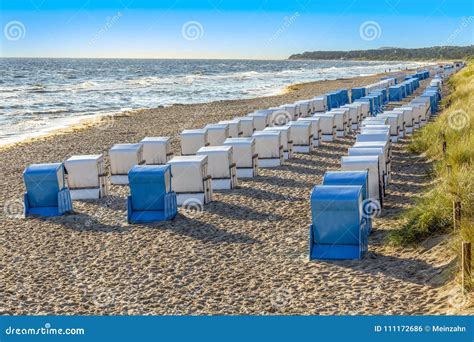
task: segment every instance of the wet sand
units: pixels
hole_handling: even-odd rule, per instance
[[[173,221],[150,225],[129,225],[126,220],[127,186],[111,186],[111,196],[95,201],[74,201],[75,214],[53,218],[17,218],[14,213],[20,211],[23,190],[22,171],[30,163],[62,161],[75,154],[105,153],[115,143],[137,142],[146,136],[171,136],[175,155],[179,150],[178,132],[186,128],[198,128],[210,123],[243,115],[251,111],[311,97],[336,89],[365,85],[380,79],[379,75],[343,80],[316,82],[293,86],[290,91],[278,96],[194,105],[176,105],[172,107],[138,111],[127,115],[106,118],[97,125],[61,133],[6,148],[1,152],[2,204],[5,209],[1,218],[2,295],[0,299],[0,312],[4,314],[113,314],[196,315],[219,314],[324,314],[441,314],[462,308],[448,275],[454,256],[443,237],[431,240],[419,248],[392,248],[383,243],[388,232],[401,224],[396,215],[409,206],[429,183],[429,162],[406,151],[406,138],[394,146],[393,174],[383,214],[374,221],[375,232],[370,236],[368,257],[361,261],[307,261],[310,217],[309,195],[313,186],[320,183],[325,170],[339,168],[339,161],[354,141],[353,135],[325,144],[309,155],[298,154],[283,167],[261,170],[257,178],[241,181],[239,190],[215,192],[215,201],[205,207],[204,212],[194,214],[181,211]]]

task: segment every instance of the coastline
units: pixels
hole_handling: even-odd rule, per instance
[[[111,186],[111,196],[99,200],[74,202],[75,214],[45,219],[2,216],[2,234],[5,243],[1,261],[4,266],[6,297],[0,308],[1,314],[118,314],[122,315],[248,314],[424,314],[445,313],[446,302],[442,296],[444,289],[432,282],[444,274],[445,262],[452,257],[442,240],[425,250],[387,247],[383,242],[387,232],[400,224],[396,214],[412,204],[419,191],[431,181],[426,175],[430,163],[407,152],[405,139],[394,147],[393,184],[389,187],[386,208],[381,217],[375,219],[369,257],[359,262],[307,262],[307,238],[310,219],[309,196],[312,186],[319,183],[326,169],[338,169],[340,158],[352,144],[354,138],[349,136],[332,143],[326,143],[309,155],[299,155],[280,168],[259,170],[259,177],[243,181],[237,190],[216,192],[216,200],[205,207],[197,217],[187,217],[181,210],[176,220],[153,225],[129,225],[126,221],[127,186]],[[251,111],[311,97],[339,88],[349,88],[370,84],[383,75],[303,83],[280,95],[242,100],[230,100],[190,105],[176,105],[155,109],[139,110],[34,139],[5,148],[0,156],[4,185],[0,191],[4,207],[21,204],[23,188],[22,171],[30,163],[62,161],[75,154],[103,154],[108,165],[107,151],[115,143],[134,143],[146,136],[171,136],[172,152],[179,155],[179,133],[185,128],[198,128],[214,122],[244,115]]]

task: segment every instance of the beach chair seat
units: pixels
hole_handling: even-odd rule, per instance
[[[348,149],[348,156],[368,156],[372,155],[379,156],[379,165],[380,177],[383,181],[382,183],[383,187],[382,190],[384,197],[386,194],[386,188],[389,184],[389,174],[390,170],[388,169],[388,165],[386,161],[385,154],[383,148],[379,147],[362,147],[352,147]]]
[[[224,142],[224,146],[232,146],[233,150],[233,161],[235,162],[237,170],[237,178],[252,178],[258,175],[258,156],[256,152],[255,139],[251,137],[243,137],[239,138],[229,138]]]
[[[306,117],[304,118],[300,118],[296,121],[301,121],[310,122],[311,126],[312,144],[312,148],[316,148],[316,147],[320,146],[321,137],[322,131],[320,127],[320,123],[321,119],[318,117]]]
[[[171,220],[177,215],[177,200],[176,193],[172,191],[172,178],[170,165],[136,165],[128,172],[130,192],[127,203],[127,218],[129,223],[147,223]]]
[[[316,185],[311,192],[311,205],[312,223],[310,226],[310,236],[309,240],[310,251],[309,256],[310,260],[319,259],[359,259],[363,258],[368,249],[368,225],[367,220],[362,211],[362,186],[335,185]]]
[[[363,171],[368,170],[369,194],[369,198],[373,201],[378,201],[381,208],[383,204],[383,182],[379,168],[380,164],[379,157],[371,155],[369,156],[345,156],[341,157],[341,171]]]
[[[209,146],[221,146],[225,140],[229,137],[229,125],[227,124],[210,124],[205,127],[208,133],[208,140]]]
[[[24,194],[24,211],[25,217],[33,215],[43,216],[47,217],[52,216],[59,216],[73,211],[71,196],[66,182],[64,165],[61,163],[50,163],[48,164],[31,164],[24,170],[23,175],[26,191]]]
[[[171,139],[168,137],[146,137],[139,142],[143,145],[143,157],[147,165],[162,165],[166,164],[168,160],[172,158],[173,154],[171,151]]]
[[[196,202],[202,205],[212,202],[213,196],[213,191],[211,177],[208,170],[208,159],[207,155],[195,155],[191,156],[175,156],[167,163],[171,165],[172,179],[172,189],[177,193],[177,206],[185,205],[189,201]]]
[[[208,135],[208,131],[205,127],[204,129],[187,129],[182,131],[180,135],[181,149],[181,154],[185,156],[190,155],[195,155],[199,148],[209,145]]]
[[[281,137],[283,148],[283,156],[284,160],[287,160],[293,158],[293,142],[290,138],[291,134],[291,127],[289,126],[274,126],[272,127],[268,127],[263,130],[266,131],[280,131],[281,133]]]
[[[256,131],[252,136],[255,140],[255,145],[256,153],[258,156],[258,167],[264,168],[281,166],[283,163],[283,148],[281,136],[281,131]]]
[[[117,144],[112,147],[109,151],[110,162],[111,168],[111,183],[114,184],[120,184],[118,185],[128,184],[128,173],[131,168],[136,165],[140,165],[145,164],[145,160],[143,156],[143,144],[138,143],[136,144]]]
[[[219,124],[227,124],[229,128],[228,135],[229,138],[237,138],[241,136],[242,136],[243,132],[242,133],[241,123],[240,119],[232,119],[234,120],[229,120],[219,121]]]
[[[314,118],[319,118],[320,122],[321,136],[321,141],[331,142],[335,140],[336,134],[336,130],[335,117],[333,114],[323,113],[317,113],[312,116]]]
[[[212,179],[212,187],[213,191],[216,190],[233,189],[238,185],[237,178],[236,165],[233,160],[233,146],[206,146],[208,147],[203,147],[198,150],[196,155],[206,155],[208,158],[208,171]]]
[[[250,116],[245,116],[247,117],[242,117],[234,118],[239,120],[240,121],[241,129],[242,132],[241,137],[251,137],[253,133],[255,130],[255,126],[254,121],[255,123],[255,118]]]
[[[367,231],[369,235],[372,230],[372,224],[371,215],[375,214],[371,210],[377,209],[371,207],[371,203],[369,203],[369,192],[368,175],[368,171],[367,170],[363,171],[326,171],[323,177],[322,185],[334,185],[357,186],[361,186],[361,190],[363,207],[363,214],[367,219],[368,227]]]
[[[64,166],[67,174],[67,182],[71,197],[72,200],[93,199],[100,199],[108,194],[107,174],[104,159],[101,153],[97,155],[76,155],[71,157],[64,162]]]

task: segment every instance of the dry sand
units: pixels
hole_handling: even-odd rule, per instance
[[[444,238],[439,238],[417,249],[393,249],[383,243],[389,230],[400,226],[395,214],[408,207],[430,181],[426,174],[429,162],[406,152],[406,140],[394,146],[393,177],[382,216],[375,220],[375,231],[370,238],[369,255],[363,261],[307,261],[310,214],[309,197],[311,189],[328,169],[338,169],[340,158],[354,141],[353,136],[325,144],[309,155],[300,154],[280,168],[260,170],[260,177],[242,182],[240,189],[216,193],[214,202],[205,206],[205,211],[191,218],[181,210],[174,221],[153,225],[129,225],[126,221],[127,186],[112,186],[110,197],[95,201],[74,202],[75,214],[54,218],[16,218],[11,215],[15,208],[20,208],[23,190],[22,171],[30,163],[62,161],[74,154],[105,153],[115,143],[136,142],[147,136],[172,136],[175,154],[179,149],[178,133],[185,128],[195,128],[255,110],[310,97],[343,87],[347,88],[368,84],[378,79],[379,75],[345,80],[317,82],[294,86],[291,91],[279,96],[145,110],[114,118],[106,118],[101,124],[20,144],[3,150],[1,154],[2,204],[8,209],[1,217],[1,285],[0,312],[4,314],[321,314],[422,314],[443,313],[461,307],[458,293],[448,291],[453,283],[444,285],[453,257]]]

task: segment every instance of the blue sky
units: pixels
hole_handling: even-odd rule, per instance
[[[2,30],[0,40],[0,55],[6,57],[112,57],[135,58],[232,58],[277,59],[285,58],[294,53],[317,50],[340,50],[367,49],[390,46],[401,47],[422,47],[438,45],[473,45],[474,25],[474,0],[384,0],[374,1],[354,0],[312,1],[308,0],[266,1],[258,0],[248,1],[207,0],[199,1],[173,0],[152,1],[134,0],[1,0],[0,22]]]

